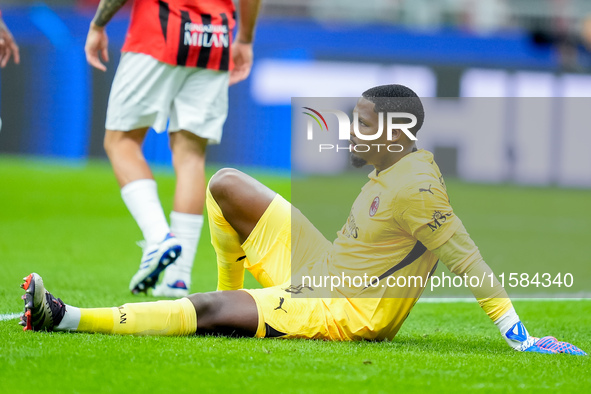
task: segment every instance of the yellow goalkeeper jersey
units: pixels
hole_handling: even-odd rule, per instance
[[[452,237],[461,224],[451,207],[442,175],[430,152],[419,150],[406,156],[389,168],[378,173],[375,169],[353,204],[347,221],[340,231],[325,259],[304,270],[301,275],[310,275],[315,296],[321,296],[339,325],[354,337],[375,338],[393,337],[423,291],[438,259],[430,250],[436,249]],[[302,276],[295,275],[291,282],[302,280]],[[349,299],[343,305],[342,298]],[[333,287],[338,282],[341,286]]]
[[[430,152],[419,150],[407,155],[389,168],[378,173],[374,170],[353,204],[346,222],[331,245],[301,213],[282,198],[276,198],[261,219],[243,246],[247,257],[245,267],[267,288],[247,290],[255,299],[259,313],[259,328],[256,336],[270,336],[348,340],[393,338],[423,291],[438,259],[430,250],[435,250],[448,241],[456,231],[465,231],[451,208],[441,173]]]

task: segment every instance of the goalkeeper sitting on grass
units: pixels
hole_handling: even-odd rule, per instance
[[[352,165],[359,167],[370,163],[374,168],[367,182],[354,202],[347,220],[333,243],[329,242],[302,214],[283,198],[254,179],[236,170],[224,169],[215,174],[209,183],[206,200],[212,243],[217,254],[219,292],[194,294],[178,300],[126,304],[117,308],[78,308],[65,304],[45,290],[41,277],[34,273],[25,278],[25,313],[20,322],[28,330],[48,330],[114,334],[153,335],[194,335],[211,334],[256,337],[301,338],[335,340],[382,340],[394,337],[423,291],[439,259],[456,275],[494,278],[489,285],[470,288],[482,308],[499,329],[504,340],[515,350],[528,352],[586,354],[575,346],[550,337],[538,338],[530,336],[515,311],[507,294],[482,258],[478,249],[451,208],[443,179],[431,153],[417,149],[414,136],[423,124],[424,113],[421,101],[411,89],[400,85],[386,85],[366,90],[354,109],[359,123],[351,126]],[[372,144],[396,143],[403,149],[395,154],[385,149],[354,149],[360,142],[359,135],[374,135],[387,121],[381,117],[387,112],[409,113],[416,117],[416,124],[408,130],[394,130],[389,140],[386,132]],[[372,278],[369,284],[340,286],[334,289],[320,288],[317,278],[336,277],[353,277],[361,275]],[[264,288],[253,290],[243,289],[244,268],[249,270]],[[412,286],[394,287],[385,284],[401,277],[418,278]],[[305,283],[304,278],[314,279]]]

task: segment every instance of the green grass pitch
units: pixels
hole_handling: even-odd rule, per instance
[[[365,393],[388,392],[529,391],[589,393],[591,386],[591,358],[565,355],[520,354],[509,349],[476,302],[470,303],[418,303],[393,342],[334,343],[319,341],[239,339],[207,337],[166,338],[23,332],[15,319],[0,322],[0,392],[101,392],[186,393],[209,392],[308,392],[327,391]],[[112,306],[151,298],[131,296],[126,287],[138,264],[141,251],[134,243],[142,236],[122,202],[109,165],[100,161],[74,167],[63,163],[14,158],[0,158],[0,315],[22,311],[20,279],[34,270],[42,275],[49,290],[66,302],[83,307]],[[573,263],[582,284],[591,277],[588,262],[591,213],[588,208],[589,191],[476,185],[447,181],[452,204],[494,270],[557,271],[561,265]],[[591,301],[521,301],[517,298],[513,304],[533,336],[554,335],[591,353]],[[214,291],[216,279],[215,257],[205,229],[200,245],[193,274],[193,291]],[[324,198],[324,193],[315,193],[318,204],[302,207],[304,213],[321,215],[329,205],[346,216],[351,200],[335,203]],[[166,211],[171,209],[174,175],[165,170],[156,172],[161,198]],[[289,197],[291,182],[284,176],[260,173],[261,181]],[[341,224],[322,219],[316,224],[329,235]],[[342,191],[353,199],[364,180],[360,179],[357,189]],[[325,181],[311,181],[310,185],[333,187]],[[247,278],[246,286],[254,286],[252,278]],[[469,291],[459,291],[462,296],[470,297]]]

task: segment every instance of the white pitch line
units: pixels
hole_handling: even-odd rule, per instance
[[[469,303],[476,302],[476,298],[422,298],[418,300],[418,303]],[[537,298],[522,298],[514,297],[510,299],[512,302],[527,301],[529,302],[554,301],[558,302],[563,301],[591,301],[591,298]]]
[[[0,321],[6,321],[16,319],[20,317],[21,315],[21,313],[10,313],[6,314],[0,314]]]

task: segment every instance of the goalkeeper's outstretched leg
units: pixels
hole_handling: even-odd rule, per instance
[[[20,322],[25,331],[67,331],[110,334],[178,336],[200,334],[215,334],[219,335],[251,337],[255,335],[258,324],[258,314],[254,298],[244,291],[234,291],[194,294],[188,297],[173,301],[162,301],[126,304],[119,307],[107,308],[78,308],[68,305],[45,289],[43,281],[40,275],[33,273],[26,277],[21,287],[26,291],[22,298],[25,302],[25,310]]]

